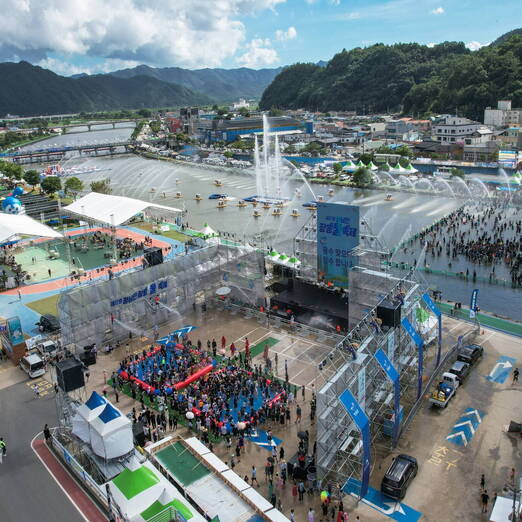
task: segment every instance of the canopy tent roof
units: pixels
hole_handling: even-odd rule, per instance
[[[25,235],[52,238],[58,238],[62,237],[62,234],[24,214],[10,214],[0,213],[0,243],[4,242],[17,235]]]
[[[170,212],[182,212],[179,209],[122,196],[109,195],[92,192],[63,208],[63,210],[81,217],[110,225],[119,226],[137,214],[149,208],[153,208]]]
[[[205,236],[212,236],[217,235],[216,231],[211,228],[206,222],[204,225],[204,227],[200,232]]]

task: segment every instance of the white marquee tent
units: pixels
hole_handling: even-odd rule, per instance
[[[168,212],[181,212],[180,209],[148,202],[131,198],[120,196],[109,195],[92,192],[63,208],[65,212],[71,213],[89,220],[116,226],[123,224],[137,214],[148,209],[162,210]]]
[[[133,435],[131,421],[108,402],[101,413],[96,417],[90,421],[90,441],[92,449],[97,455],[106,459],[111,459],[123,456],[133,450]]]
[[[62,237],[62,234],[26,215],[20,214],[10,214],[0,213],[0,243],[2,243],[9,240],[15,236],[20,235],[37,236],[51,238],[58,238]]]
[[[95,391],[93,391],[87,402],[79,406],[72,421],[72,428],[73,434],[80,438],[83,441],[89,443],[91,438],[90,433],[90,422],[101,414],[107,404],[107,400]]]

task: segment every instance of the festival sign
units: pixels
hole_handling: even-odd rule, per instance
[[[337,203],[328,203],[318,202],[317,207],[317,252],[318,280],[326,282],[344,288],[348,287],[348,272],[357,262],[357,256],[352,255],[353,249],[359,245],[359,207]]]

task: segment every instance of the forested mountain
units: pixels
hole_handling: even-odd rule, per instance
[[[514,106],[522,106],[522,36],[514,35],[499,45],[484,47],[474,52],[469,51],[462,42],[446,42],[432,47],[416,44],[374,45],[370,47],[344,50],[333,57],[324,68],[311,64],[298,64],[285,68],[264,92],[259,107],[265,110],[274,107],[285,109],[305,108],[311,110],[355,110],[359,113],[380,112],[391,110],[403,110],[406,114],[425,115],[434,112],[454,112],[457,107],[459,113],[475,119],[482,119],[484,107],[496,105],[497,99],[512,99]]]
[[[8,113],[24,116],[96,111],[118,109],[129,109],[147,107],[169,107],[212,103],[211,99],[206,96],[179,85],[165,82],[146,76],[137,76],[127,79],[119,78],[108,75],[85,76],[77,79],[60,76],[48,70],[24,62],[19,63],[0,63],[0,116]]]
[[[508,32],[499,37],[490,44],[492,46],[498,45],[505,42],[507,39],[514,35],[522,35],[522,28],[518,28]]]
[[[259,98],[264,90],[281,70],[281,68],[273,69],[262,69],[256,70],[247,68],[227,69],[208,69],[190,70],[177,67],[155,68],[143,65],[134,68],[119,70],[109,74],[122,78],[131,78],[138,75],[145,75],[165,82],[179,84],[192,90],[200,92],[220,102],[229,101],[234,101],[240,98]]]

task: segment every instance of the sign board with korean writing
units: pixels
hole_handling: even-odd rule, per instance
[[[359,207],[355,206],[337,203],[328,203],[318,202],[317,207],[317,255],[318,279],[327,283],[331,283],[335,286],[348,288],[348,272],[357,262],[357,257],[352,255],[353,249],[359,245]]]

